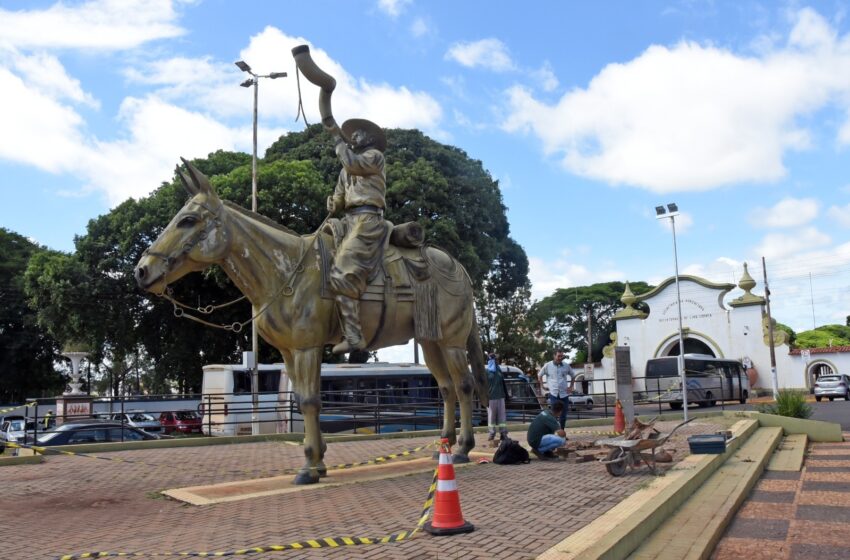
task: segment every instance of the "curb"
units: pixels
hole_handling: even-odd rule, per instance
[[[737,422],[732,428],[734,438],[728,442],[726,452],[718,455],[689,455],[662,477],[653,479],[648,487],[639,489],[616,506],[580,530],[574,533],[539,556],[537,560],[594,559],[618,559],[625,558],[640,545],[719,468],[724,464],[759,427],[758,420],[748,419]]]

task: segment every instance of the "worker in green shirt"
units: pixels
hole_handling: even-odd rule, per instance
[[[550,410],[544,410],[534,418],[528,429],[527,440],[534,454],[541,459],[557,459],[553,449],[563,446],[566,442],[565,431],[561,428],[559,417],[563,411],[563,401],[555,400],[552,404]]]

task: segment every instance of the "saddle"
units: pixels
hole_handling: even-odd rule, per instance
[[[393,324],[392,320],[387,320],[387,313],[395,313],[396,303],[413,303],[416,338],[423,340],[439,340],[441,336],[436,291],[436,283],[432,278],[432,272],[437,271],[443,277],[455,276],[455,282],[463,280],[463,269],[443,251],[424,244],[424,230],[415,221],[397,225],[385,220],[388,233],[385,237],[380,263],[370,274],[365,291],[360,296],[360,302],[377,302],[382,303],[380,325],[372,339],[366,346],[370,349],[379,338],[385,324]],[[323,230],[324,236],[319,236],[318,248],[320,256],[322,275],[320,296],[325,299],[334,299],[335,294],[330,287],[329,276],[335,249],[345,236],[345,229],[340,219],[330,219]]]

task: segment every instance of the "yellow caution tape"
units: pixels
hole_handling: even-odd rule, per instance
[[[142,461],[97,455],[87,453],[53,449],[49,447],[37,446],[11,442],[6,442],[7,447],[14,448],[28,449],[43,455],[52,453],[70,456],[76,456],[122,463],[137,464],[155,468],[165,466],[142,462]],[[379,457],[353,463],[348,463],[326,466],[327,470],[340,470],[369,465],[382,464],[403,457],[409,456],[439,443],[434,441],[424,445]],[[279,476],[283,476],[300,472],[302,468],[277,469],[259,471],[246,469],[239,470],[235,469],[220,472],[220,474],[232,474],[237,473],[241,474]],[[320,467],[311,467],[312,470]]]
[[[138,464],[150,467],[155,467],[159,466],[134,460],[125,459],[114,457],[106,457],[92,454],[55,449],[39,446],[30,445],[7,441],[3,443],[7,446],[13,448],[27,449],[43,455],[50,453],[75,456],[123,463]]]
[[[23,407],[24,408],[32,407],[36,405],[38,403],[35,401],[28,403],[3,409],[0,409],[0,415],[4,414],[8,412],[16,410]]]
[[[87,552],[60,556],[58,560],[75,560],[95,558],[120,557],[143,557],[156,556],[165,557],[169,556],[182,557],[219,557],[242,556],[261,553],[322,548],[331,548],[399,542],[413,538],[422,528],[430,517],[433,500],[437,485],[438,470],[435,469],[426,499],[423,505],[419,519],[412,531],[402,531],[379,537],[355,537],[351,536],[314,538],[281,545],[270,545],[224,551],[192,551],[148,553],[140,552]]]

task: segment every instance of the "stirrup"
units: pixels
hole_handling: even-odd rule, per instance
[[[357,350],[363,350],[362,339],[360,343],[352,346],[346,338],[343,341],[335,345],[332,350],[332,353],[337,354],[342,354],[351,352]]]

